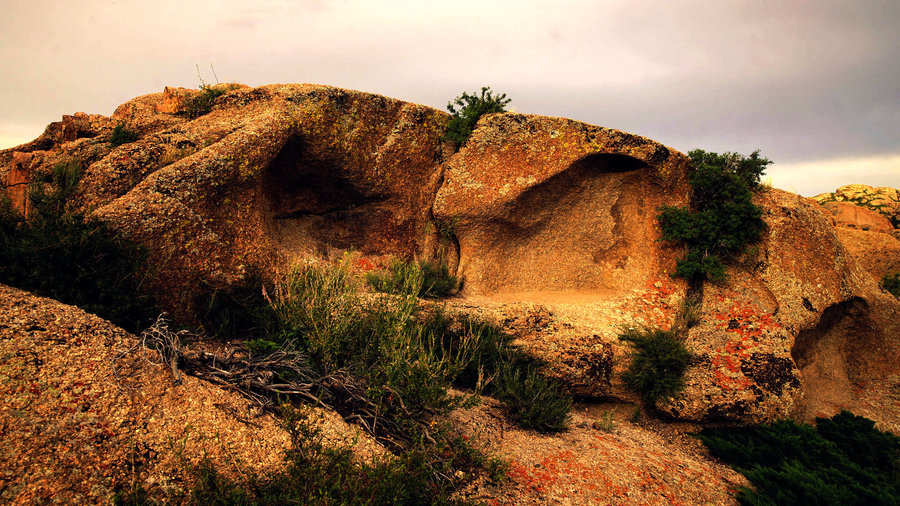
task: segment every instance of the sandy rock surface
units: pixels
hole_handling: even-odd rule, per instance
[[[190,486],[189,467],[208,457],[221,472],[232,475],[246,469],[264,471],[282,466],[283,449],[290,443],[287,435],[270,415],[262,415],[242,397],[183,374],[181,384],[175,384],[171,370],[160,363],[156,354],[140,346],[136,337],[101,319],[76,308],[0,285],[0,440],[0,502],[19,504],[57,503],[74,504],[100,504],[110,502],[114,493],[137,484],[156,490],[176,492]],[[325,435],[334,441],[349,441],[357,434],[336,415],[325,413]],[[379,450],[362,436],[358,446],[362,456]]]
[[[580,406],[573,410],[571,428],[563,433],[544,435],[517,427],[509,422],[502,408],[493,400],[486,398],[480,407],[455,411],[450,417],[475,441],[486,442],[488,449],[508,459],[510,481],[503,484],[485,484],[468,491],[469,495],[483,497],[493,504],[633,505],[654,504],[715,505],[735,504],[734,491],[740,486],[750,485],[743,476],[711,459],[701,443],[685,433],[700,430],[694,426],[668,427],[658,423],[633,423],[628,421],[635,406],[609,405]],[[600,425],[605,416],[612,417],[609,425]]]

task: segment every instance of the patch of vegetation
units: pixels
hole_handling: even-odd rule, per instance
[[[747,157],[734,153],[721,154],[699,150],[694,150],[689,153],[693,163],[689,173],[692,195],[691,208],[663,207],[658,217],[662,230],[664,240],[683,242],[687,247],[687,254],[678,261],[674,275],[690,281],[695,284],[705,280],[722,281],[725,276],[724,261],[740,253],[745,246],[759,239],[764,229],[761,208],[752,203],[753,193],[759,186],[759,180],[765,169],[771,162],[756,151]]]
[[[887,274],[882,278],[881,285],[884,289],[896,297],[900,299],[900,273],[894,273],[893,275]]]
[[[500,367],[495,396],[502,402],[508,406],[512,414],[520,426],[542,432],[564,431],[570,419],[569,412],[572,402],[571,398],[562,395],[556,387],[540,374],[535,367],[520,367],[505,361]]]
[[[132,332],[137,332],[151,324],[159,312],[154,302],[141,288],[145,252],[113,232],[105,224],[68,209],[68,203],[75,193],[81,174],[81,166],[76,160],[57,164],[49,174],[34,179],[28,186],[29,212],[27,220],[13,208],[8,198],[0,200],[0,282],[73,305],[100,316]]]
[[[455,476],[454,469],[477,467],[490,468],[492,480],[503,478],[504,466],[498,461],[487,461],[461,438],[440,437],[436,448],[428,448],[429,443],[421,441],[402,455],[377,457],[368,463],[354,456],[353,445],[326,443],[321,430],[321,421],[310,408],[297,408],[284,404],[282,408],[280,424],[289,432],[291,443],[285,454],[286,466],[280,471],[264,474],[243,470],[240,477],[229,477],[219,471],[211,460],[205,458],[189,469],[194,481],[184,497],[156,497],[141,486],[116,496],[115,504],[154,504],[157,498],[166,502],[184,502],[203,505],[242,505],[343,504],[350,505],[395,504],[409,505],[430,504],[470,504],[465,501],[453,499],[455,481],[437,479],[441,474]],[[443,459],[439,464],[433,460],[434,455],[441,455]]]
[[[252,342],[258,339],[265,339],[277,326],[276,316],[269,302],[264,295],[264,285],[259,274],[252,274],[243,285],[221,290],[201,282],[201,289],[195,302],[198,320],[206,334],[222,339],[241,338]]]
[[[684,389],[684,375],[691,362],[692,357],[677,332],[657,329],[645,329],[643,330],[631,330],[620,335],[620,339],[631,343],[636,348],[631,363],[622,376],[628,388],[640,394],[643,402],[651,408],[655,408],[658,400],[674,395]]]
[[[114,148],[118,146],[136,141],[139,137],[137,132],[128,128],[124,123],[119,123],[113,130],[109,143]]]
[[[593,422],[593,428],[604,431],[604,432],[611,433],[616,430],[616,425],[615,414],[612,410],[607,410],[602,413],[601,417]]]
[[[451,385],[502,392],[510,402],[510,407],[524,426],[541,430],[557,430],[563,426],[570,401],[536,373],[531,362],[517,353],[509,343],[510,339],[495,326],[465,318],[454,320],[441,311],[421,314],[416,297],[420,290],[421,275],[399,277],[397,296],[363,298],[354,280],[344,268],[324,270],[307,267],[296,271],[274,292],[275,311],[283,326],[275,342],[303,347],[323,371],[348,368],[357,376],[366,379],[372,398],[382,399],[385,416],[390,416],[392,404],[401,404],[414,416],[443,412],[459,404],[460,400],[448,397],[446,388]],[[527,407],[518,405],[519,400],[536,405]]]
[[[434,475],[422,448],[417,448],[396,457],[375,459],[372,463],[360,462],[355,458],[351,446],[334,446],[325,443],[318,421],[310,414],[309,410],[286,407],[282,420],[291,437],[291,446],[286,455],[287,465],[284,470],[267,476],[254,476],[242,484],[222,477],[208,464],[199,468],[199,480],[192,492],[192,500],[199,504],[442,504],[453,504],[451,487],[446,483],[434,480]]]
[[[418,297],[435,298],[447,297],[457,292],[460,287],[460,282],[458,278],[450,273],[449,267],[445,261],[427,261],[423,260],[411,262],[395,259],[386,274],[371,273],[367,274],[367,282],[377,291],[394,294],[403,294],[414,295]]]
[[[185,100],[180,114],[192,119],[208,114],[211,110],[217,98],[236,88],[236,85],[209,85],[203,82],[200,86],[200,91],[197,95]]]
[[[452,141],[457,146],[461,146],[467,141],[474,129],[480,117],[485,114],[506,112],[506,106],[510,101],[504,93],[494,97],[489,87],[482,87],[480,93],[469,94],[464,92],[446,106],[452,117],[441,140]]]
[[[725,461],[747,477],[753,483],[754,489],[742,489],[737,497],[742,504],[897,505],[900,501],[900,480],[897,467],[900,462],[900,438],[889,433],[878,431],[871,420],[844,411],[828,419],[818,417],[816,427],[787,420],[757,427],[705,429],[698,435],[713,455]]]

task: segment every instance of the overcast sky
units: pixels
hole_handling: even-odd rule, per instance
[[[205,82],[240,82],[251,86],[282,82],[320,83],[378,93],[443,109],[451,98],[486,85],[509,96],[515,111],[566,117],[647,136],[685,152],[693,148],[748,153],[756,149],[776,163],[767,171],[774,185],[809,196],[852,182],[900,188],[900,0],[818,1],[638,0],[396,1],[358,0],[83,1],[3,0],[0,25],[0,149],[16,145],[38,136],[49,122],[77,111],[110,115],[117,105],[138,95],[162,91],[165,86],[198,87],[197,64]]]

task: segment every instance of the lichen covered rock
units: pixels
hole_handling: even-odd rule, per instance
[[[646,138],[565,119],[506,113],[483,116],[469,141],[455,154],[440,140],[450,116],[432,108],[372,94],[317,85],[274,85],[231,89],[216,100],[211,112],[192,120],[176,114],[196,91],[172,89],[139,97],[119,107],[112,118],[78,117],[51,129],[33,143],[0,152],[0,177],[18,187],[63,160],[77,160],[85,170],[75,204],[148,248],[150,285],[167,308],[189,319],[202,289],[228,289],[257,278],[273,279],[294,261],[330,261],[352,250],[363,270],[386,265],[388,257],[444,257],[465,283],[450,308],[494,320],[516,335],[516,345],[547,362],[545,373],[561,381],[573,394],[636,401],[620,381],[633,349],[617,337],[626,329],[645,326],[671,328],[685,300],[687,285],[670,277],[682,248],[660,241],[659,207],[688,204],[687,156]],[[853,248],[818,207],[796,195],[768,189],[757,196],[767,228],[763,238],[730,267],[726,283],[705,285],[699,324],[691,328],[685,343],[696,357],[683,393],[659,405],[672,416],[696,420],[764,421],[787,416],[809,417],[849,409],[891,425],[900,422],[900,408],[886,401],[900,387],[898,301],[880,290],[869,271],[894,267],[864,263],[872,249]],[[108,141],[114,126],[124,123],[139,133],[139,140],[113,148]]]

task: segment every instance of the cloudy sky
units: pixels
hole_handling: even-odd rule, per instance
[[[280,82],[322,83],[378,93],[443,109],[451,98],[486,85],[507,94],[517,112],[562,116],[644,135],[683,151],[695,148],[748,153],[756,149],[775,162],[768,171],[773,185],[809,196],[851,183],[900,187],[900,4],[897,0],[818,1],[642,0],[389,1],[363,0],[75,1],[3,0],[0,25],[0,149],[36,138],[50,122],[77,111],[109,115],[122,101],[171,86],[198,87],[197,64],[204,82],[241,82],[252,86]]]

